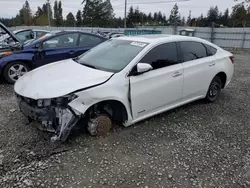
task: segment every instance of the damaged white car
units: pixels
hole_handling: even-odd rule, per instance
[[[112,127],[112,122],[118,122],[126,126],[130,125],[147,118],[165,111],[199,99],[206,98],[207,101],[214,102],[218,97],[222,89],[228,85],[232,78],[234,70],[234,60],[232,54],[207,41],[197,38],[180,36],[158,35],[150,35],[148,36],[122,37],[109,40],[97,46],[76,59],[70,59],[47,65],[34,70],[26,74],[17,81],[14,87],[18,102],[21,112],[31,120],[35,120],[40,122],[44,130],[53,131],[55,135],[52,140],[56,140],[65,141],[71,130],[81,118],[87,119],[86,126],[91,135],[102,135],[107,133]]]

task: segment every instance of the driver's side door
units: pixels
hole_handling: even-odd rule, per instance
[[[150,64],[153,68],[151,71],[140,74],[135,74],[130,76],[130,91],[133,119],[144,118],[142,117],[157,113],[169,108],[179,105],[181,101],[183,85],[183,70],[182,65],[179,61],[178,57],[177,46],[174,42],[159,45],[155,47],[144,56],[140,62]]]

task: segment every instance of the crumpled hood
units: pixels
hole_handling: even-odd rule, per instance
[[[18,80],[15,84],[14,89],[16,93],[22,96],[30,98],[37,100],[38,99],[44,99],[60,97],[68,94],[80,89],[82,89],[96,85],[100,84],[108,80],[113,74],[113,73],[102,71],[87,67],[83,65],[77,63],[71,59],[65,60],[43,66],[32,71],[27,73]]]

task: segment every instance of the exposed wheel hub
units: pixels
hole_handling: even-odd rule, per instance
[[[112,126],[112,122],[110,118],[108,116],[102,115],[100,115],[95,118],[89,120],[88,125],[88,129],[89,133],[93,136],[103,136],[107,135],[110,130]]]

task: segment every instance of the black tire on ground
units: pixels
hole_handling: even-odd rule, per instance
[[[5,67],[3,71],[3,76],[6,81],[11,84],[14,84],[17,79],[19,78],[15,77],[17,78],[11,78],[10,76],[10,72],[11,70],[9,69],[13,68],[17,69],[19,67],[23,67],[21,71],[23,71],[21,72],[28,71],[26,72],[30,71],[30,68],[27,63],[19,61],[15,61],[15,62],[8,63]],[[22,74],[24,73],[19,73]]]
[[[216,101],[219,97],[221,93],[222,87],[222,82],[220,77],[219,76],[215,76],[217,77],[214,77],[212,81],[211,82],[211,83],[207,92],[206,98],[205,98],[207,102],[212,103]]]

